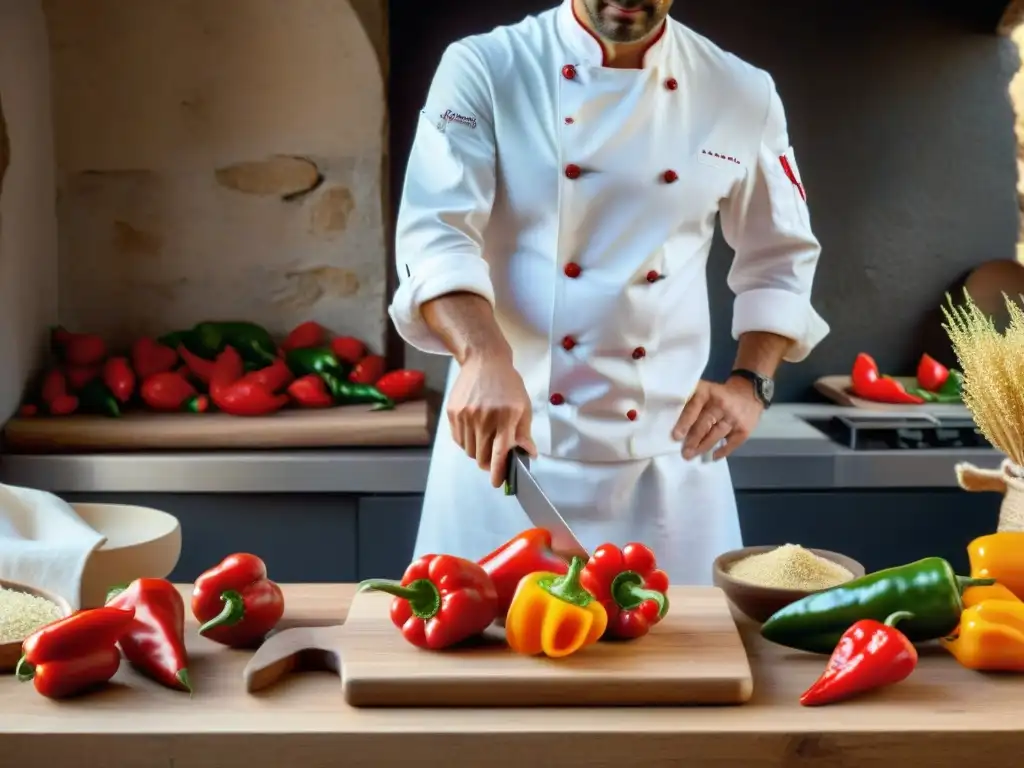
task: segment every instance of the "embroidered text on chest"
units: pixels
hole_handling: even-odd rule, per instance
[[[459,123],[474,129],[477,127],[477,119],[473,116],[469,116],[458,113],[451,110],[446,110],[441,117],[447,122]]]
[[[715,152],[712,152],[705,149],[701,149],[701,154],[707,156],[716,158],[724,160],[740,165],[740,161],[736,157],[729,156]]]

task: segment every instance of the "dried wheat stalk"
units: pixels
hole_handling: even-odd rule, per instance
[[[992,319],[984,314],[965,291],[965,305],[957,307],[947,295],[949,308],[942,308],[947,321],[943,326],[949,336],[964,375],[963,399],[981,432],[992,445],[1004,453],[1018,466],[1024,466],[1024,312],[1017,303],[1004,294],[1010,322],[1004,333],[1000,333]]]

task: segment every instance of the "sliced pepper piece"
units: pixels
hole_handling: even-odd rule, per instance
[[[572,654],[598,641],[607,629],[608,615],[602,604],[580,584],[580,577],[586,563],[581,557],[574,557],[565,575],[541,572],[528,575],[519,584],[506,618],[506,639],[511,649],[525,655],[544,655],[551,658],[561,658]]]
[[[851,387],[854,394],[859,397],[877,402],[897,404],[920,404],[925,401],[922,397],[908,392],[902,383],[894,379],[882,376],[874,359],[865,353],[861,353],[856,356],[851,375]]]
[[[984,671],[1024,672],[1024,605],[1021,601],[987,600],[964,611],[956,634],[940,642],[964,667],[975,670]]]
[[[944,365],[927,354],[923,354],[918,364],[916,375],[918,385],[925,390],[932,392],[938,392],[950,375],[950,371]]]

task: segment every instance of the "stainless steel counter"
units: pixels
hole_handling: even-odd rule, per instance
[[[427,448],[372,450],[234,451],[195,453],[97,454],[57,456],[0,455],[0,482],[33,487],[55,492],[258,493],[418,494],[424,491],[429,461]],[[994,450],[855,451],[837,444],[801,417],[822,418],[855,411],[835,406],[807,404],[780,404],[771,408],[750,440],[729,461],[737,490],[872,488],[936,488],[956,486],[953,465],[960,460],[987,467],[997,467],[1003,456]],[[926,411],[938,415],[966,415],[963,406],[933,406]],[[904,415],[921,415],[916,409]]]

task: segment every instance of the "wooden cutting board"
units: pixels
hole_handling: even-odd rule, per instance
[[[414,446],[431,444],[428,401],[416,401],[399,405],[391,411],[371,411],[369,406],[359,405],[313,410],[286,410],[266,417],[244,418],[219,413],[201,414],[169,414],[133,412],[116,419],[99,416],[78,415],[66,417],[13,418],[3,429],[5,451],[12,453],[57,453],[180,450],[315,448],[362,446]]]
[[[423,651],[406,643],[391,622],[388,613],[391,597],[374,593],[357,594],[339,634],[343,692],[347,703],[355,707],[507,706],[544,706],[741,704],[749,700],[754,686],[749,661],[722,590],[710,587],[672,587],[670,613],[648,636],[633,642],[603,642],[586,648],[570,657],[555,660],[517,655],[506,647],[499,633],[473,647],[439,652]]]
[[[886,404],[863,399],[852,394],[850,376],[836,375],[819,378],[814,385],[816,390],[839,405],[878,412],[901,412],[905,413],[909,410],[923,409],[932,414],[964,416],[969,416],[969,410],[961,403]],[[916,386],[915,377],[892,377],[908,386]]]

